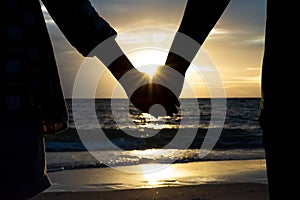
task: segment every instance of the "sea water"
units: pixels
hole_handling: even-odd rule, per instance
[[[114,100],[113,102],[109,99],[99,99],[93,100],[93,109],[97,118],[97,122],[108,138],[114,145],[118,146],[119,150],[110,149],[107,142],[97,141],[96,144],[104,148],[96,150],[91,154],[77,134],[72,134],[64,139],[59,139],[65,135],[62,133],[51,139],[46,139],[46,151],[48,170],[85,168],[92,167],[121,166],[150,163],[169,163],[198,162],[210,160],[229,160],[264,159],[264,150],[262,144],[262,133],[258,121],[260,113],[259,104],[260,98],[230,98],[219,100],[226,103],[225,108],[224,123],[212,123],[212,110],[213,108],[211,99],[180,99],[186,107],[186,111],[184,117],[180,112],[172,117],[167,117],[163,116],[156,118],[148,114],[142,113],[123,99]],[[93,118],[87,109],[91,109],[90,104],[91,100],[81,99],[74,100],[66,99],[70,118],[70,130],[76,131],[81,130],[93,130],[95,125]],[[164,148],[172,140],[179,130],[184,130],[187,132],[186,137],[190,137],[188,133],[197,131],[197,133],[192,143],[186,148]],[[217,129],[222,131],[218,140],[210,152],[204,157],[199,157],[200,149],[207,132],[210,129]],[[191,102],[197,102],[199,110],[199,117],[192,112],[193,106]],[[131,137],[125,133],[138,129],[137,135]],[[74,118],[73,111],[74,106],[79,113]],[[115,119],[115,113],[119,113],[116,121]],[[76,120],[80,120],[82,122],[76,125]]]

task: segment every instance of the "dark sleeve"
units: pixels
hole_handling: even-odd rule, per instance
[[[87,56],[97,45],[108,38],[113,36],[115,37],[117,33],[110,25],[106,20],[99,16],[99,15],[89,0],[42,0],[50,15],[64,35],[67,39],[83,56]]]
[[[228,5],[231,0],[201,0],[203,1],[195,0],[188,0],[186,6],[182,21],[178,31],[187,35],[191,37],[195,40],[200,44],[202,44],[210,32],[216,24]]]

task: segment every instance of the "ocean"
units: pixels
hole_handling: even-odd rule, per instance
[[[206,98],[200,99],[180,99],[185,107],[184,115],[180,113],[172,117],[161,117],[155,118],[148,114],[142,113],[131,105],[126,104],[127,100],[121,99],[113,100],[113,113],[112,110],[112,101],[109,99],[100,99],[92,100],[94,107],[90,106],[91,100],[83,99],[72,100],[66,98],[69,114],[69,124],[70,128],[66,131],[53,135],[47,135],[45,141],[46,148],[47,166],[49,171],[68,170],[82,168],[89,168],[123,166],[153,163],[177,163],[230,160],[265,159],[264,150],[262,144],[262,133],[259,124],[259,117],[260,113],[259,104],[260,98],[236,98],[220,99],[220,101],[225,102],[225,114],[224,123],[212,123],[213,115],[212,99]],[[88,109],[94,111],[99,127],[101,127],[99,134],[103,134],[107,140],[103,141],[97,140],[93,141],[92,153],[89,145],[87,147],[82,134],[87,134],[91,131],[95,131],[95,123]],[[200,155],[201,149],[210,129],[215,130],[220,130],[220,135],[213,147],[204,157]],[[190,143],[182,149],[182,146],[170,145],[178,132],[183,130],[184,134],[180,139],[183,143],[193,137]],[[196,102],[200,112],[194,112],[195,107],[189,102]],[[76,108],[76,117],[74,114],[74,108]]]

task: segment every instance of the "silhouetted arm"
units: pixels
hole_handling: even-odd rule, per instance
[[[218,21],[222,14],[226,8],[230,1],[230,0],[188,0],[180,26],[171,47],[165,64],[176,70],[184,76],[186,71],[210,32]],[[198,43],[190,46],[186,46],[186,36],[191,38]],[[183,50],[184,47],[184,58],[176,52],[182,52]]]
[[[151,84],[148,76],[135,68],[131,63],[115,40],[117,33],[106,20],[99,15],[89,0],[42,0],[52,18],[70,43],[84,56],[94,57],[95,56],[108,68],[112,74],[119,82],[134,105],[137,108],[144,112],[148,112],[152,105],[157,104],[161,104],[166,110],[168,114],[177,113],[176,105],[178,104],[178,100],[168,89],[161,86]],[[126,73],[126,78],[121,78],[125,75]]]
[[[117,33],[111,25],[103,18],[97,12],[89,0],[42,0],[49,13],[57,25],[71,45],[76,48],[79,53],[86,57],[91,57],[95,56],[99,58],[110,71],[117,80],[118,80],[125,74],[130,71],[135,74],[136,77],[144,75],[137,70],[136,69],[125,55],[115,40]],[[112,55],[116,55],[121,56],[116,59],[111,60]],[[97,46],[104,46],[104,50],[100,48],[98,51]],[[125,86],[125,82],[121,85]]]

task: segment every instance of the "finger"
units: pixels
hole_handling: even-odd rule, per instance
[[[178,107],[180,107],[180,103],[177,97],[174,104]]]
[[[166,110],[167,114],[166,112],[167,116],[168,116],[172,117],[173,115],[178,113],[178,111],[177,107],[173,104],[174,105],[170,104],[170,106],[169,104]]]

